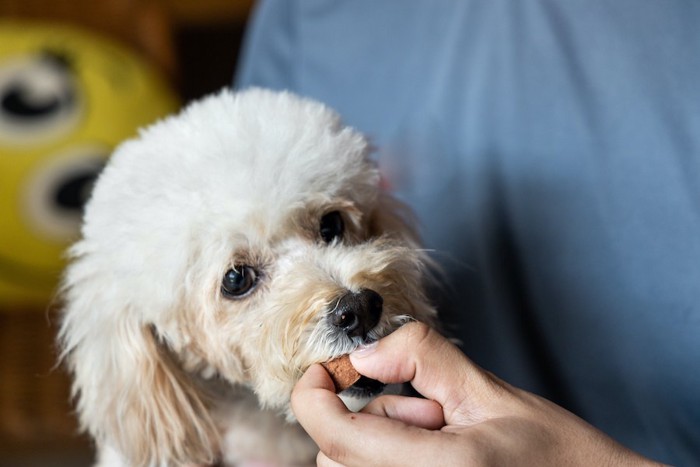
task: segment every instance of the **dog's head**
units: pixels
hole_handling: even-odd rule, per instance
[[[286,410],[293,385],[309,365],[349,352],[360,344],[384,336],[411,318],[432,322],[434,315],[423,294],[425,259],[398,203],[380,189],[380,175],[368,156],[368,143],[358,132],[342,125],[337,115],[323,105],[285,93],[251,90],[236,94],[227,91],[195,103],[176,116],[158,123],[118,148],[96,185],[86,211],[82,240],[71,249],[73,260],[64,280],[65,311],[60,338],[74,379],[81,421],[100,443],[111,443],[138,464],[166,459],[209,460],[217,433],[197,381],[210,377],[252,388],[262,405]]]

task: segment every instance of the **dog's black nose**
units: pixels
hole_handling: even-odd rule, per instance
[[[359,337],[366,338],[368,332],[377,325],[382,314],[383,300],[381,296],[376,292],[370,289],[362,289],[357,293],[349,292],[340,297],[335,307],[331,312],[328,319],[333,326],[343,331],[350,337]]]

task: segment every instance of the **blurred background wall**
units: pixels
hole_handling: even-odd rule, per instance
[[[56,368],[56,322],[54,293],[64,261],[62,255],[67,245],[76,238],[82,205],[89,194],[90,186],[115,144],[135,133],[136,129],[194,99],[229,84],[235,68],[242,36],[254,0],[0,0],[0,466],[88,466],[93,456],[89,440],[77,434],[77,424],[71,412],[68,378],[62,368]]]

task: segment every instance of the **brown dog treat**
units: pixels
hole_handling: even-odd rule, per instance
[[[334,383],[336,393],[339,393],[351,386],[359,380],[361,376],[354,368],[351,363],[348,355],[347,354],[329,361],[321,364],[329,373]]]

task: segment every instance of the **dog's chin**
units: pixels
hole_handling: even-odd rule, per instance
[[[373,399],[382,393],[387,386],[385,384],[373,379],[363,376],[361,376],[359,380],[351,386],[340,393],[338,395],[349,410],[356,412],[359,411]]]
[[[386,385],[376,380],[363,376],[361,376],[359,380],[351,386],[343,391],[343,394],[350,397],[361,398],[372,398],[382,393]]]

